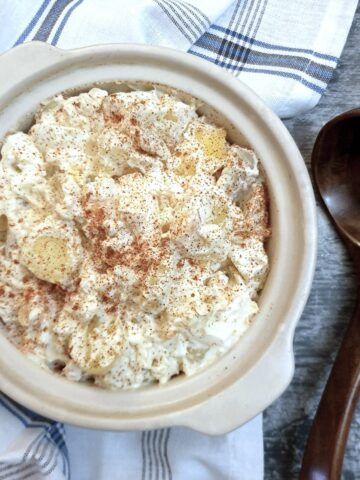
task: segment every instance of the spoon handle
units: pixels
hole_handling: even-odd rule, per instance
[[[345,335],[328,380],[312,425],[304,455],[300,476],[300,480],[340,480],[341,471],[346,444],[352,418],[360,392],[360,289],[359,289],[356,308]]]

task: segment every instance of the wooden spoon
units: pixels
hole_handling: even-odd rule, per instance
[[[345,335],[328,380],[311,428],[300,474],[300,480],[336,480],[340,479],[342,465],[349,429],[360,391],[360,289],[356,308]],[[345,243],[354,262],[360,286],[360,109],[355,109],[338,116],[324,126],[317,137],[312,155],[312,168],[316,186],[328,213]]]

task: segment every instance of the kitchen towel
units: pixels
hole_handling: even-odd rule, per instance
[[[180,0],[0,0],[0,53],[22,42],[33,40],[45,41],[62,48],[72,48],[101,43],[124,42],[138,42],[171,47],[185,51],[219,65],[251,86],[277,114],[283,117],[289,117],[311,108],[318,102],[328,83],[336,66],[347,36],[357,4],[357,0],[192,0],[188,2]]]
[[[283,117],[292,116],[315,106],[325,89],[336,66],[347,36],[357,4],[356,0],[222,0],[126,0],[0,0],[0,53],[25,41],[40,40],[62,48],[73,48],[99,43],[136,42],[160,45],[179,49],[219,65],[252,87],[277,114]],[[210,437],[182,428],[126,433],[101,432],[73,427],[50,421],[16,404],[0,393],[0,480],[39,479],[63,480],[71,478],[75,480],[159,480],[260,480],[263,476],[263,448],[261,415],[229,435]]]
[[[20,406],[0,393],[0,480],[70,480],[151,480],[261,480],[263,476],[263,456],[262,419],[261,415],[235,431],[223,436],[209,436],[184,428],[170,428],[141,432],[105,432],[75,427],[51,421]]]

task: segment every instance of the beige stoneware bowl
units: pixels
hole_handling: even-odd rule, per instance
[[[43,100],[62,91],[81,92],[95,85],[114,91],[124,88],[125,82],[138,81],[166,84],[198,98],[208,105],[202,109],[228,130],[228,138],[237,143],[250,145],[259,155],[267,176],[271,205],[272,238],[269,243],[270,273],[260,299],[260,311],[250,329],[230,351],[207,369],[189,378],[179,377],[162,386],[156,385],[136,390],[120,391],[106,391],[86,385],[72,383],[40,368],[18,351],[0,333],[0,390],[27,407],[55,419],[87,427],[117,430],[146,429],[178,425],[187,426],[207,434],[221,434],[236,428],[262,411],[281,394],[290,383],[294,371],[293,333],[308,296],[314,271],[316,252],[316,221],[314,197],[308,174],[302,158],[294,142],[282,123],[248,87],[216,66],[190,55],[168,49],[133,44],[107,45],[65,51],[34,41],[15,48],[0,56],[0,140],[10,131],[28,129],[32,122],[34,112]]]

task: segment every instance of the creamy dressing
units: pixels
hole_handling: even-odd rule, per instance
[[[191,375],[204,368],[229,349],[247,329],[258,310],[257,299],[267,275],[268,259],[263,245],[269,235],[266,188],[255,152],[226,142],[226,132],[196,113],[195,107],[157,90],[110,94],[103,90],[94,89],[71,98],[55,97],[41,107],[34,125],[27,134],[20,132],[7,136],[1,152],[0,173],[0,313],[5,333],[26,355],[46,368],[52,368],[73,381],[91,381],[104,388],[131,388],[154,382],[164,383],[179,373]]]

